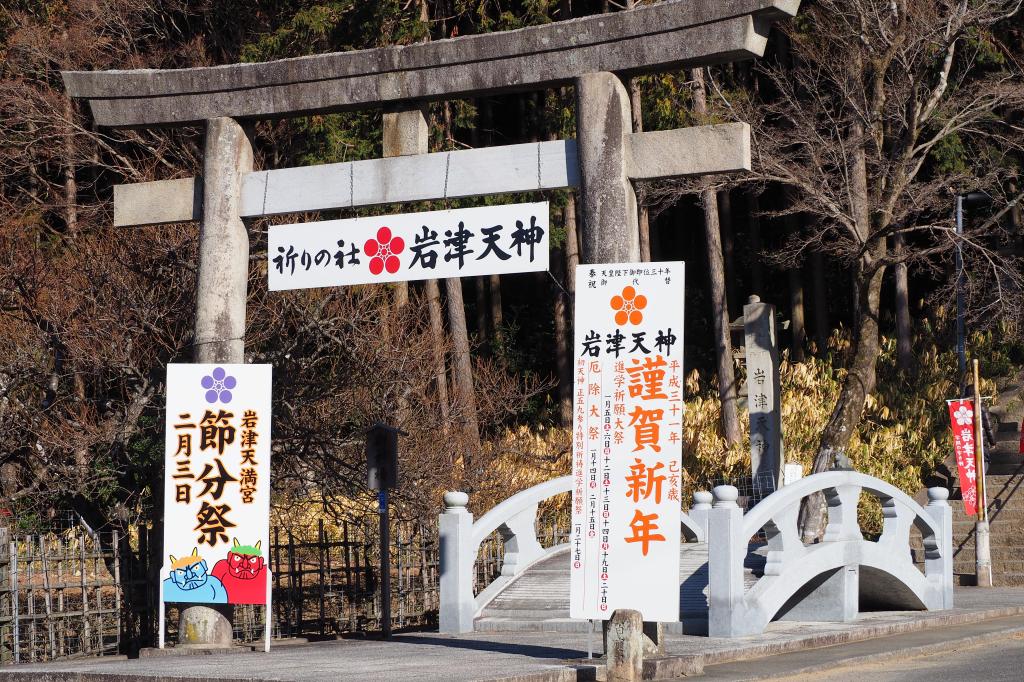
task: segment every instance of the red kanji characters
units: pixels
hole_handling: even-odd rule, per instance
[[[651,532],[658,530],[659,526],[655,523],[659,516],[658,513],[644,514],[637,508],[629,525],[632,532],[631,536],[625,538],[625,542],[630,543],[640,542],[642,554],[646,557],[651,542],[666,541],[665,535]]]
[[[653,493],[655,503],[660,503],[662,495],[662,486],[666,478],[664,474],[656,475],[657,470],[664,468],[664,464],[659,462],[653,467],[647,467],[641,459],[635,457],[635,464],[630,466],[631,474],[626,477],[628,486],[627,497],[631,497],[633,501],[637,502],[641,499],[650,499]]]
[[[634,427],[634,439],[636,446],[633,451],[638,451],[649,445],[656,452],[660,452],[661,448],[659,444],[660,438],[660,427],[658,422],[663,419],[664,411],[660,409],[645,410],[638,406],[628,415],[632,418],[629,425]]]
[[[667,399],[667,395],[663,391],[666,362],[660,354],[654,357],[644,357],[642,362],[637,358],[632,359],[633,366],[627,368],[630,382],[628,388],[631,397],[639,397],[643,400]]]

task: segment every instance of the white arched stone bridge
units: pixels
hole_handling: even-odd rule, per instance
[[[713,493],[697,492],[690,512],[682,515],[680,566],[680,623],[666,625],[666,629],[728,637],[761,633],[771,620],[848,621],[855,619],[861,606],[914,610],[938,610],[952,608],[952,516],[945,488],[930,488],[927,508],[887,482],[852,471],[834,471],[808,476],[771,494],[746,513],[737,505],[737,488],[719,485]],[[590,623],[568,618],[569,568],[567,543],[544,548],[536,537],[536,516],[540,502],[571,490],[570,475],[527,489],[502,502],[475,522],[466,508],[468,496],[462,492],[445,494],[445,512],[440,515],[441,570],[440,630],[453,633],[477,630],[586,630]],[[802,499],[821,491],[828,503],[828,522],[822,542],[805,546],[798,534],[797,519]],[[474,570],[481,544],[496,530],[505,548],[500,575],[474,593]],[[881,501],[883,530],[877,539],[865,539],[858,522],[857,511],[862,492]],[[924,546],[924,565],[914,563],[911,542],[915,527]]]

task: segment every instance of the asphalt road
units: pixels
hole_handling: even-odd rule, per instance
[[[888,680],[934,682],[938,680],[983,680],[987,682],[1010,680],[1017,682],[1024,680],[1024,616],[1019,615],[980,622],[885,636],[857,642],[722,664],[705,666],[705,682],[773,679],[797,682],[814,682],[848,680],[883,682]]]
[[[829,671],[790,677],[776,678],[793,682],[856,680],[869,679],[873,682],[934,682],[938,680],[984,680],[988,682],[1018,682],[1024,678],[1024,633],[1017,633],[1004,640],[964,647],[954,647],[946,652],[881,663],[847,667],[839,667]]]

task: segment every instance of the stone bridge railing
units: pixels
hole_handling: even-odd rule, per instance
[[[439,628],[441,632],[456,633],[473,631],[473,619],[488,601],[527,567],[560,547],[544,549],[536,537],[536,519],[539,503],[553,496],[571,491],[572,476],[565,476],[542,483],[516,494],[496,506],[475,522],[466,508],[469,495],[461,492],[449,492],[444,495],[445,511],[439,516],[440,574]],[[480,545],[496,529],[505,545],[500,575],[475,598],[473,592],[473,572]]]
[[[709,635],[729,637],[761,633],[773,618],[812,621],[849,621],[857,616],[860,598],[905,609],[952,609],[952,514],[945,488],[928,489],[929,503],[925,508],[897,488],[878,479],[852,471],[834,471],[809,476],[783,488],[764,499],[746,514],[737,504],[738,490],[731,486],[719,486],[711,493],[697,492],[689,514],[682,514],[682,531],[689,539],[708,543]],[[539,502],[572,489],[572,476],[564,476],[527,489],[502,502],[475,522],[466,508],[468,496],[460,491],[445,494],[445,511],[440,516],[440,632],[472,632],[474,618],[506,586],[533,564],[566,546],[543,548],[537,539],[536,518]],[[473,595],[473,574],[480,544],[496,529],[505,545],[501,574],[477,595]],[[828,504],[828,522],[822,542],[806,545],[800,539],[797,524],[801,500],[821,491]],[[882,504],[883,528],[878,540],[865,540],[858,523],[857,509],[862,491],[875,496]],[[912,527],[920,532],[926,554],[923,573],[914,562],[910,544]],[[752,571],[757,580],[748,589],[750,565],[763,557],[763,566]],[[767,544],[751,554],[751,539],[766,536]]]
[[[850,621],[856,617],[860,597],[907,609],[947,609],[952,607],[952,515],[945,488],[933,488],[928,491],[930,501],[926,509],[893,485],[854,471],[834,471],[809,476],[770,495],[745,515],[736,503],[737,489],[731,486],[715,487],[709,526],[709,635],[730,637],[761,633],[773,618],[813,621]],[[800,538],[797,523],[802,499],[817,492],[824,493],[828,506],[828,523],[821,543],[805,545]],[[883,529],[877,541],[865,540],[858,523],[857,508],[862,491],[872,494],[882,503]],[[763,573],[752,587],[744,589],[744,573],[751,539],[763,531],[767,539]],[[924,573],[914,564],[910,546],[911,527],[919,529],[925,548]]]
[[[461,492],[449,492],[444,495],[445,511],[440,516],[440,593],[439,628],[441,632],[456,633],[472,631],[474,619],[487,604],[513,580],[531,565],[564,548],[565,544],[544,549],[537,538],[536,523],[538,507],[542,501],[571,490],[573,476],[565,476],[545,482],[516,494],[493,508],[476,521],[466,508],[468,495]],[[505,545],[500,575],[474,597],[473,590],[473,571],[481,543],[496,529]],[[705,541],[712,497],[710,493],[702,492],[695,495],[695,504],[689,515],[681,514],[683,531],[692,540]]]

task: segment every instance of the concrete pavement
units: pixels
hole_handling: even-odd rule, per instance
[[[602,661],[586,661],[587,635],[583,633],[524,632],[516,633],[473,633],[449,637],[433,633],[409,633],[396,636],[392,641],[346,640],[273,647],[270,655],[261,652],[225,653],[183,656],[173,655],[114,661],[95,659],[17,666],[0,671],[0,682],[29,679],[45,682],[123,682],[158,679],[174,682],[202,679],[230,682],[241,680],[414,680],[421,682],[476,680],[502,680],[506,682],[564,682],[604,678]],[[748,661],[755,672],[763,669],[766,661],[777,662],[799,653],[812,661],[828,652],[832,656],[856,643],[886,651],[908,647],[899,642],[916,642],[918,646],[971,635],[965,628],[975,627],[974,635],[1002,632],[1024,624],[1024,588],[958,588],[954,610],[935,612],[887,612],[863,613],[854,624],[774,622],[763,635],[729,639],[677,634],[666,638],[666,657],[645,661],[645,670],[651,677],[664,678],[707,673],[708,679],[738,679],[734,677],[711,677],[727,669],[720,666]],[[600,635],[592,636],[596,655],[601,653]],[[780,672],[793,675],[802,666],[792,665]]]

